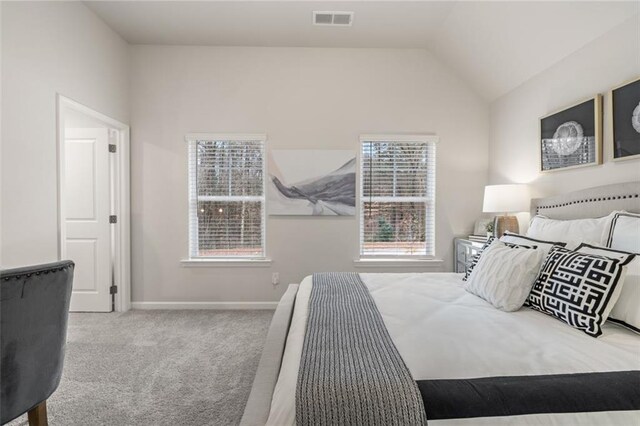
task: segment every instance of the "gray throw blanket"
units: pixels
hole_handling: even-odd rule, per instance
[[[296,389],[296,425],[425,425],[427,421],[422,399],[418,388],[392,341],[371,295],[357,273],[322,273],[313,275],[313,284],[309,304],[309,312]]]

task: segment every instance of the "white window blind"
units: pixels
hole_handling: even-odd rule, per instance
[[[433,256],[435,251],[435,137],[417,137],[413,140],[405,137],[373,137],[361,139],[361,167],[360,250],[361,256]]]
[[[190,258],[243,257],[265,257],[265,197],[264,193],[265,147],[265,137],[258,135],[213,135],[209,137],[197,135],[187,136],[189,147],[189,200]]]

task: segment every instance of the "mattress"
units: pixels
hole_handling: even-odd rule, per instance
[[[393,342],[415,380],[466,379],[512,376],[527,376],[640,370],[640,336],[616,324],[605,324],[602,336],[596,339],[549,316],[526,308],[510,313],[501,311],[474,295],[467,293],[462,286],[462,274],[446,273],[376,274],[362,273],[361,277],[376,303]],[[273,396],[268,425],[295,425],[295,392],[307,318],[309,297],[313,283],[310,276],[302,280],[297,296],[280,372]],[[582,413],[567,413],[531,414],[515,416],[429,420],[430,425],[499,425],[582,424],[613,425],[636,424],[640,421],[640,412],[631,410]]]

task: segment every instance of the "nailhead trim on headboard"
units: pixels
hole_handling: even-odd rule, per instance
[[[541,209],[545,209],[565,207],[570,205],[579,204],[587,202],[606,201],[620,199],[635,198],[639,198],[640,194],[629,194],[631,195],[626,195],[605,197],[577,200],[565,203],[558,204],[545,206],[536,206],[536,213],[538,213]]]

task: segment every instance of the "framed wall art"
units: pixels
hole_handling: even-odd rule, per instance
[[[602,164],[602,98],[600,94],[592,98],[546,116],[540,119],[540,139],[541,171],[546,172]]]
[[[634,80],[612,89],[610,93],[609,111],[611,134],[611,138],[613,145],[613,160],[623,160],[635,158],[640,158],[640,77]]]
[[[269,173],[267,183],[268,209],[269,215],[351,216],[355,215],[356,179],[356,152],[351,150],[270,150],[269,155]]]
[[[476,220],[473,233],[474,236],[486,236],[491,233],[493,233],[493,229],[494,217],[486,218],[488,217],[483,217]]]

